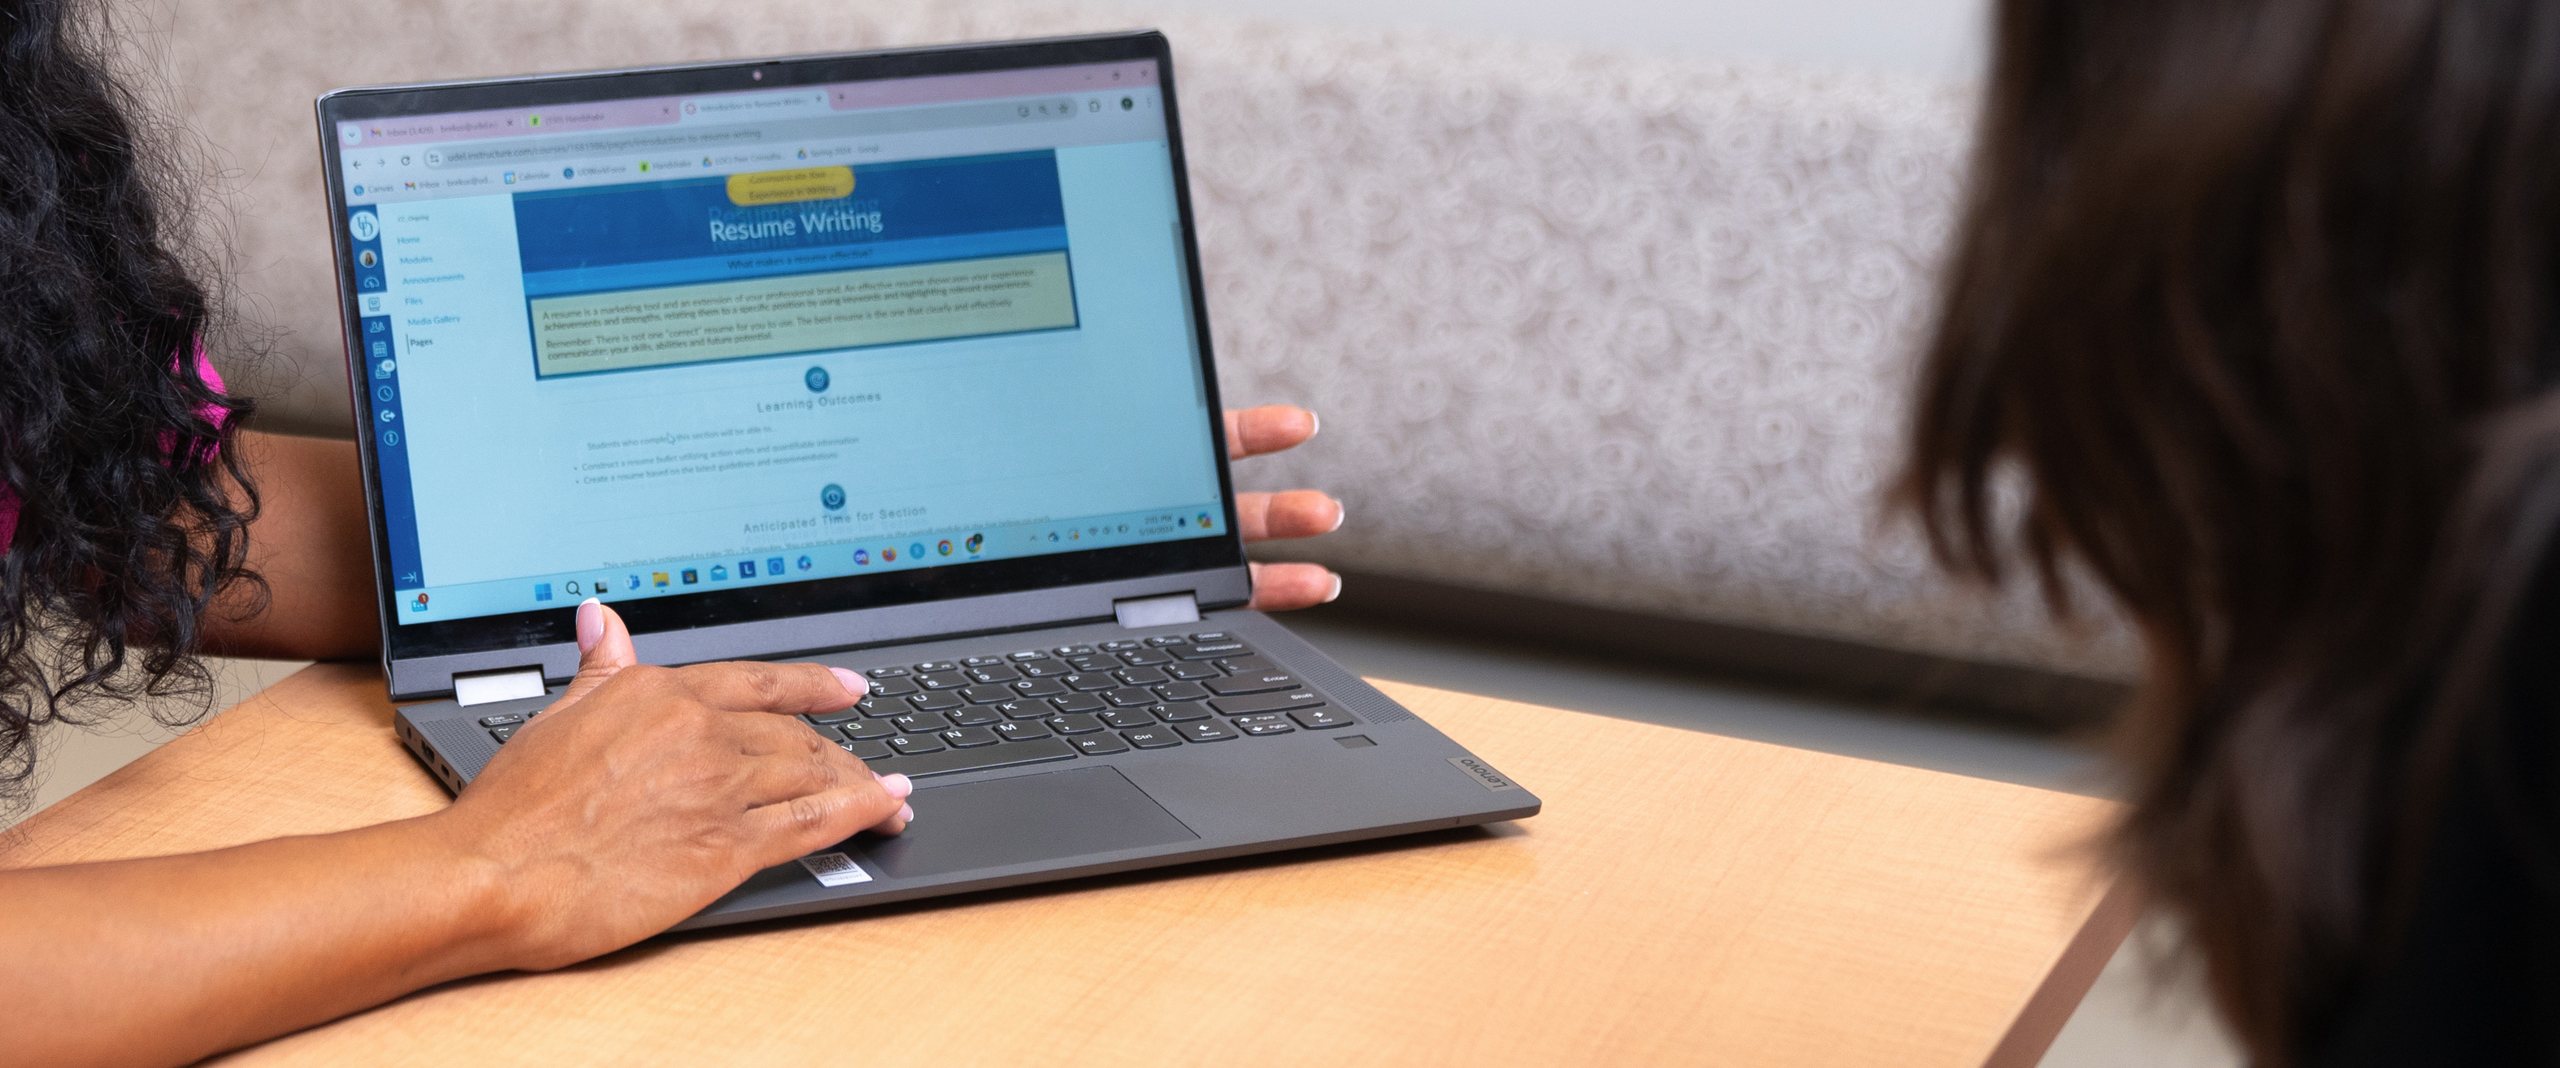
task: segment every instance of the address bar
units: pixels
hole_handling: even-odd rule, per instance
[[[1074,117],[1078,103],[1070,97],[982,102],[776,121],[749,126],[675,129],[640,134],[533,139],[427,150],[424,160],[432,170],[556,160],[693,150],[770,142],[790,142],[1060,121]]]

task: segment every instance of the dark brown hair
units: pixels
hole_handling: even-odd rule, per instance
[[[197,658],[201,617],[219,592],[259,580],[246,566],[246,530],[257,508],[235,450],[217,447],[250,410],[248,401],[222,395],[197,373],[197,346],[221,339],[221,317],[206,288],[204,257],[189,257],[186,179],[162,152],[171,147],[111,70],[112,38],[103,5],[64,0],[0,0],[0,480],[21,503],[13,538],[0,554],[0,816],[23,806],[31,792],[38,731],[52,723],[85,724],[117,704],[142,696],[210,695],[208,674]],[[174,720],[207,708],[162,702],[153,712]]]
[[[2405,922],[2443,790],[2478,752],[2508,667],[2506,643],[2560,511],[2560,409],[2550,397],[2560,347],[2560,5],[2518,0],[2002,0],[1971,194],[1922,378],[1901,495],[1947,566],[1996,583],[2024,562],[2063,609],[2066,571],[2083,567],[2130,612],[2146,645],[2146,678],[2124,728],[2134,807],[2117,840],[2128,869],[2189,925],[2222,1011],[2261,1066],[2295,1064],[2324,1035]],[[2023,509],[2003,513],[2008,486],[2024,491]]]

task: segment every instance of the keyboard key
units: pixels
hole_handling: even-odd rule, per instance
[[[1020,677],[1010,666],[998,665],[993,667],[973,668],[965,672],[969,677],[979,683],[999,683],[1010,682]]]
[[[1138,707],[1156,703],[1158,699],[1151,691],[1142,687],[1119,687],[1106,692],[1102,695],[1110,704],[1120,707]]]
[[[1153,749],[1173,747],[1181,744],[1172,727],[1156,727],[1143,729],[1122,731],[1120,735],[1132,745],[1140,749]]]
[[[926,690],[944,690],[957,689],[971,684],[967,676],[957,671],[920,674],[916,679]]]
[[[1173,679],[1193,682],[1222,677],[1222,672],[1212,664],[1178,662],[1158,668]]]
[[[1009,653],[1007,659],[1017,662],[1022,662],[1038,660],[1046,657],[1050,654],[1040,650],[1028,650]]]
[[[1155,719],[1144,709],[1115,709],[1104,713],[1099,717],[1101,721],[1115,728],[1141,728],[1154,725]]]
[[[1088,713],[1100,711],[1108,706],[1106,702],[1090,694],[1082,693],[1075,693],[1049,699],[1049,703],[1061,713]]]
[[[1069,658],[1066,663],[1076,671],[1089,673],[1096,672],[1106,672],[1122,666],[1116,657],[1105,654],[1092,654]]]
[[[1137,649],[1142,647],[1143,643],[1134,639],[1122,639],[1100,643],[1099,648],[1107,652],[1118,652]]]
[[[1216,665],[1229,673],[1236,674],[1281,670],[1276,664],[1264,657],[1257,655],[1225,658],[1215,661]]]
[[[1158,703],[1149,707],[1149,712],[1164,722],[1175,723],[1209,719],[1209,711],[1197,702]]]
[[[916,711],[933,712],[943,711],[960,707],[965,703],[958,694],[947,692],[920,694],[906,699],[910,707]]]
[[[907,677],[911,672],[905,667],[879,667],[864,672],[871,680],[878,680]]]
[[[1213,660],[1223,658],[1253,655],[1253,650],[1240,642],[1219,642],[1200,643],[1189,646],[1181,653],[1181,658],[1187,660]]]
[[[1090,692],[1110,689],[1120,685],[1117,680],[1106,674],[1098,673],[1076,673],[1062,676],[1057,680],[1072,689],[1081,692]]]
[[[938,752],[945,748],[942,742],[931,734],[905,734],[887,740],[886,743],[896,755],[907,756]],[[887,774],[875,768],[876,773]]]
[[[966,668],[981,668],[1001,666],[1005,663],[1005,658],[998,656],[971,656],[963,658],[960,662]]]
[[[1205,684],[1208,690],[1220,696],[1233,696],[1297,688],[1301,685],[1292,675],[1279,672],[1255,672],[1222,679],[1212,680]]]
[[[1144,639],[1146,645],[1152,647],[1159,647],[1183,643],[1187,641],[1182,635],[1164,635],[1162,636],[1155,636]]]
[[[1342,726],[1356,722],[1353,718],[1341,711],[1325,707],[1318,707],[1303,710],[1293,711],[1288,714],[1302,726],[1311,729],[1324,729]]]
[[[1277,722],[1262,723],[1241,727],[1247,735],[1260,736],[1295,732],[1294,724],[1283,721]]]
[[[1019,695],[1009,686],[991,683],[985,683],[966,687],[959,691],[960,697],[972,704],[992,704],[1014,699]]]
[[[1153,687],[1154,692],[1162,699],[1168,701],[1194,701],[1209,697],[1209,691],[1194,683],[1186,682],[1172,682]]]
[[[1103,723],[1092,715],[1075,714],[1058,716],[1047,721],[1046,726],[1059,735],[1079,735],[1104,730]]]
[[[525,717],[521,714],[500,714],[484,717],[479,721],[481,726],[493,728],[504,726],[519,725],[525,721]]]
[[[1161,651],[1141,648],[1118,653],[1119,660],[1131,666],[1145,666],[1169,663],[1173,661],[1173,657]]]
[[[867,763],[888,759],[895,753],[888,745],[875,741],[845,741],[838,744],[847,751]]]
[[[1186,741],[1200,743],[1227,740],[1239,737],[1238,733],[1222,722],[1213,719],[1179,724],[1174,728]]]
[[[1061,658],[1089,655],[1093,655],[1096,651],[1092,646],[1079,644],[1057,647],[1052,650],[1053,654]]]
[[[939,713],[929,712],[919,712],[892,718],[888,721],[903,731],[911,733],[927,733],[946,729],[951,725],[949,720]]]
[[[1296,691],[1214,699],[1208,704],[1221,714],[1234,715],[1281,711],[1319,706],[1326,703],[1324,698],[1311,691]]]
[[[1152,667],[1128,667],[1113,672],[1114,676],[1129,685],[1151,685],[1167,681],[1167,677],[1160,669]]]
[[[865,715],[864,705],[868,701],[838,712],[807,715],[803,718],[814,726],[827,727],[861,718]]]
[[[893,697],[910,695],[920,691],[920,687],[909,678],[897,678],[874,682],[867,691],[870,695],[884,697]]]
[[[893,737],[899,733],[897,727],[887,720],[858,720],[836,728],[845,739],[852,741],[871,741]]]
[[[1072,669],[1066,664],[1056,660],[1042,659],[1016,665],[1016,671],[1029,678],[1051,678],[1069,673]]]
[[[1210,631],[1191,634],[1190,639],[1195,643],[1220,643],[1234,640],[1232,633],[1221,631]]]
[[[1287,718],[1283,713],[1267,713],[1239,716],[1230,721],[1236,726],[1249,731],[1254,727],[1272,725],[1289,726]]]
[[[1053,715],[1056,710],[1048,702],[1033,700],[1014,700],[988,706],[1010,719],[1042,719]]]
[[[501,744],[505,744],[520,727],[516,724],[488,728],[493,740]]]
[[[943,731],[938,735],[942,741],[954,748],[971,748],[996,744],[1002,739],[991,730],[982,726],[958,727]]]
[[[1079,736],[1071,739],[1073,745],[1077,750],[1089,755],[1105,755],[1129,751],[1129,746],[1116,735],[1106,733]]]
[[[919,756],[903,756],[871,764],[871,770],[878,774],[905,774],[913,778],[1070,759],[1075,756],[1075,749],[1059,739],[1036,739],[1023,742],[936,752]]]
[[[1071,692],[1065,684],[1055,679],[1041,678],[1019,680],[1012,684],[1013,691],[1020,696],[1028,698],[1038,698],[1055,696]]]
[[[913,669],[919,674],[956,671],[960,668],[957,663],[950,661],[934,661],[917,664]]]
[[[1029,721],[1016,721],[997,724],[989,728],[997,735],[1006,741],[1020,741],[1051,736],[1050,730],[1040,723]]]
[[[995,706],[971,706],[942,714],[953,724],[959,726],[979,726],[1001,722],[1005,717]]]

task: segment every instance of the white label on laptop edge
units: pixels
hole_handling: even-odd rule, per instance
[[[800,858],[799,862],[823,887],[838,887],[872,881],[872,876],[847,855],[840,852],[829,852]]]

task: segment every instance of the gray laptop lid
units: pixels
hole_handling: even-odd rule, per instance
[[[1250,590],[1238,543],[1165,41],[1150,34],[332,93],[319,104],[393,695],[451,693],[456,675],[533,668],[556,680],[574,671],[573,606],[588,596],[615,605],[652,663],[764,656],[1102,618],[1130,599],[1186,594],[1204,608],[1243,602]]]

